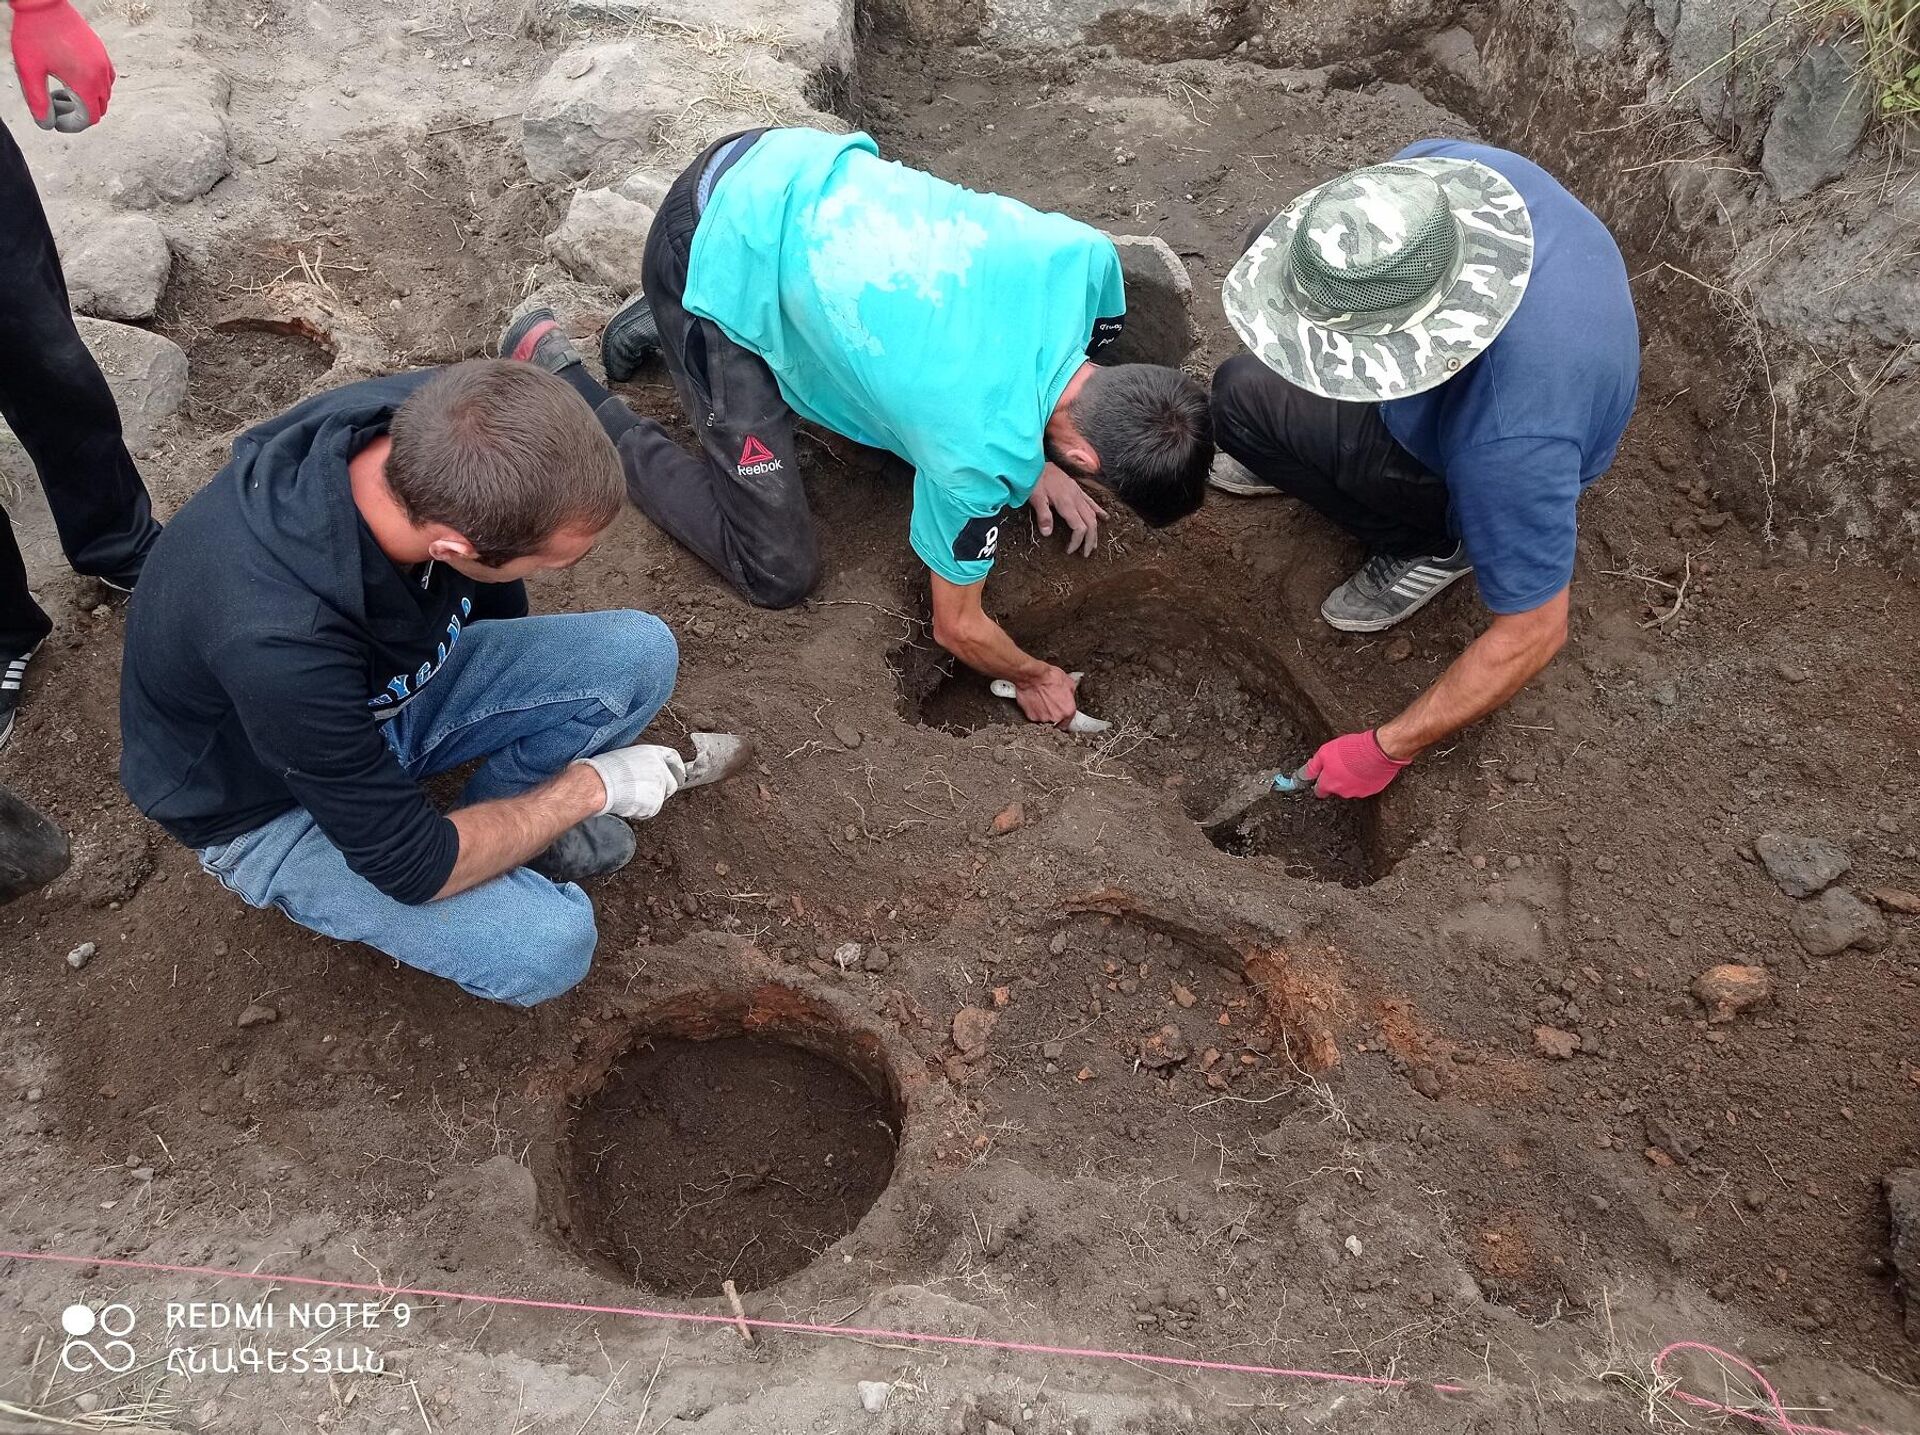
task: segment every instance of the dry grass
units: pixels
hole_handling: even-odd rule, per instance
[[[1904,123],[1920,120],[1920,0],[1801,0],[1800,17],[1818,33],[1850,36],[1859,42],[1863,55],[1858,76],[1873,98],[1876,112],[1889,121]]]

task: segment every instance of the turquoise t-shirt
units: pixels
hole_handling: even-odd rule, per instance
[[[794,128],[770,130],[719,178],[695,232],[683,305],[768,362],[789,405],[804,418],[869,446],[891,451],[916,467],[910,540],[931,571],[962,586],[981,581],[990,569],[1009,510],[1027,501],[1043,467],[1043,430],[1066,384],[1086,357],[1097,328],[1110,333],[1125,310],[1120,265],[1111,240],[1087,225],[881,160],[870,137]]]

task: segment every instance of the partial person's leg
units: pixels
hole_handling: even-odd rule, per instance
[[[1448,527],[1448,494],[1442,479],[1423,468],[1391,435],[1373,404],[1342,402],[1317,396],[1286,382],[1252,354],[1240,354],[1220,366],[1213,380],[1212,406],[1216,443],[1259,479],[1303,501],[1376,552],[1403,558],[1451,552],[1455,544]]]
[[[229,843],[200,851],[202,866],[252,906],[277,908],[300,925],[330,937],[370,945],[405,964],[454,981],[474,996],[523,1007],[554,998],[577,984],[588,972],[598,936],[590,901],[577,885],[554,883],[523,867],[446,899],[413,906],[393,901],[356,874],[304,810],[295,810]]]
[[[10,522],[0,512],[0,667],[10,659],[27,655],[52,631],[52,622],[31,596],[24,561]]]
[[[484,758],[462,795],[463,804],[515,795],[557,774],[571,761],[635,741],[670,696],[677,672],[677,644],[659,618],[632,609],[485,622],[466,628],[434,678],[385,726],[389,744],[411,773],[422,777]]]
[[[33,461],[65,553],[74,569],[130,588],[160,530],[152,516],[148,494],[123,440],[120,420],[110,388],[75,328],[53,238],[23,157],[4,125],[0,125],[0,335],[0,412]]]

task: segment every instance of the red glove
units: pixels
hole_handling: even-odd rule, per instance
[[[89,121],[97,123],[105,115],[116,72],[99,37],[68,0],[13,0],[12,51],[23,94],[35,121],[45,129],[52,121],[48,82],[50,76],[63,83],[81,103]]]
[[[1323,744],[1309,760],[1304,769],[1304,776],[1315,781],[1315,797],[1365,798],[1377,794],[1390,784],[1402,769],[1410,765],[1410,760],[1397,759],[1384,752],[1373,730],[1341,736]]]

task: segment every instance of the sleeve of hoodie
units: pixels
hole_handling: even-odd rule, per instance
[[[229,695],[260,761],[279,773],[296,801],[313,816],[322,833],[341,852],[351,870],[396,902],[416,906],[434,899],[453,870],[459,847],[458,829],[428,801],[418,782],[402,768],[365,704],[365,657],[359,651],[329,643],[322,635],[270,633],[250,639],[245,669],[254,680]]]

